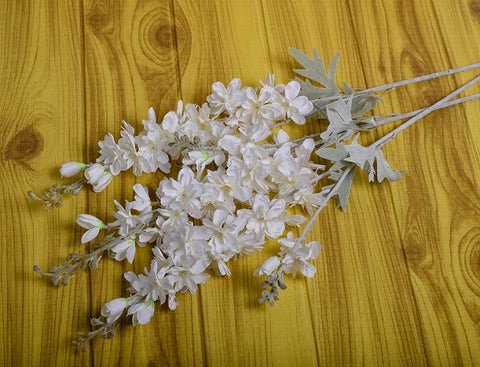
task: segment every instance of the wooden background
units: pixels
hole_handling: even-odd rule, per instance
[[[109,219],[113,199],[131,198],[132,174],[121,175],[103,194],[82,192],[77,198],[67,198],[62,209],[48,212],[25,195],[28,190],[41,191],[60,180],[57,168],[66,160],[95,161],[98,141],[109,131],[118,134],[122,118],[139,128],[149,106],[154,106],[159,116],[176,107],[177,99],[201,104],[209,93],[211,83],[241,77],[245,85],[256,85],[270,70],[284,83],[294,76],[291,69],[297,66],[287,50],[290,45],[310,53],[314,46],[327,59],[341,51],[338,82],[347,81],[354,87],[367,87],[480,61],[480,0],[341,1],[329,0],[205,0],[126,0],[120,1],[0,0],[0,247],[1,324],[0,362],[5,366],[346,366],[480,366],[480,175],[479,171],[480,101],[433,113],[386,146],[385,153],[394,168],[409,168],[401,182],[369,185],[365,174],[357,176],[346,214],[330,207],[322,214],[311,237],[324,243],[314,279],[288,280],[289,288],[274,308],[255,302],[260,292],[259,279],[250,275],[263,260],[262,253],[233,264],[233,277],[209,280],[195,296],[183,295],[175,313],[161,308],[149,325],[135,328],[125,325],[113,340],[95,340],[86,353],[79,353],[71,343],[77,330],[87,330],[89,315],[96,315],[105,302],[126,293],[122,274],[128,270],[142,271],[151,254],[145,249],[134,266],[104,259],[97,271],[79,273],[68,287],[54,288],[31,271],[35,263],[47,270],[73,251],[87,251],[78,244],[82,230],[73,223],[79,213],[90,213]],[[429,105],[475,76],[475,71],[394,91],[385,97],[379,112],[401,112]],[[306,125],[295,133],[311,133],[315,129]],[[142,181],[155,183],[155,176]]]

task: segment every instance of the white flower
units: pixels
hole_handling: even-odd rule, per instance
[[[191,165],[195,164],[196,166],[197,178],[200,178],[206,166],[210,164],[214,160],[214,156],[209,153],[210,152],[204,151],[189,151],[188,156],[183,158],[182,163],[185,165]]]
[[[107,228],[105,224],[99,219],[91,215],[87,214],[80,214],[76,221],[77,224],[83,228],[88,230],[82,235],[81,242],[86,243],[92,240],[98,236],[100,230]]]
[[[257,251],[261,251],[265,240],[259,239],[261,238],[256,237],[254,233],[248,231],[238,235],[237,240],[237,245],[239,249],[239,255],[251,255]]]
[[[188,215],[185,211],[182,204],[175,201],[170,204],[168,208],[162,209],[158,209],[159,214],[163,216],[165,220],[161,224],[161,228],[164,232],[168,232],[175,231],[186,226],[192,224],[188,217]]]
[[[143,297],[148,301],[150,300],[157,301],[162,304],[166,301],[166,297],[171,288],[165,278],[165,276],[173,265],[170,258],[165,258],[158,247],[154,247],[152,251],[154,255],[152,262],[151,260],[150,270],[144,269],[144,274],[137,275],[131,271],[124,274],[125,279],[130,282],[131,286],[127,290],[133,294],[138,294]]]
[[[143,157],[142,153],[138,151],[134,135],[135,131],[133,127],[124,121],[121,132],[121,137],[118,142],[119,147],[123,152],[123,157],[126,162],[127,167],[133,167],[133,171],[134,175],[139,176],[145,171],[149,169],[148,161]]]
[[[129,235],[130,231],[138,225],[151,218],[152,213],[145,212],[145,215],[139,216],[132,213],[133,206],[135,202],[130,202],[126,201],[125,208],[121,205],[118,201],[114,200],[114,204],[117,206],[118,210],[113,212],[113,214],[116,219],[117,220],[109,224],[110,227],[119,227],[118,232],[121,236],[125,236]]]
[[[161,127],[166,131],[172,135],[178,131],[179,129],[179,122],[180,120],[178,115],[173,111],[169,111],[164,117],[163,121],[162,119]]]
[[[273,139],[276,145],[277,144],[282,144],[287,143],[290,139],[289,135],[282,129],[281,128],[278,132],[273,135]]]
[[[135,245],[136,243],[134,238],[131,237],[127,239],[124,239],[112,247],[111,250],[115,254],[114,258],[118,261],[122,261],[126,258],[128,262],[132,264],[135,256],[135,249],[136,251]]]
[[[285,201],[282,199],[275,199],[271,200],[265,195],[257,194],[253,201],[252,209],[242,209],[238,210],[238,214],[245,217],[247,220],[247,229],[252,231],[258,236],[263,236],[263,234],[272,239],[279,237],[283,232],[285,228],[284,218],[285,216]]]
[[[165,179],[161,182],[157,191],[157,195],[161,200],[162,205],[168,208],[171,203],[176,202],[181,203],[189,215],[195,218],[201,218],[201,207],[199,198],[203,192],[203,185],[196,179],[192,170],[188,167],[184,167],[178,174],[178,180],[171,179]]]
[[[236,210],[236,206],[234,202],[231,198],[227,200],[220,200],[221,192],[215,187],[209,183],[206,183],[204,191],[200,198],[200,201],[202,209],[202,218],[212,218],[216,210],[222,210],[232,214]]]
[[[98,163],[96,163],[91,165],[85,170],[84,175],[87,180],[92,186],[93,192],[101,192],[106,188],[113,178],[112,173],[107,170],[104,166]]]
[[[69,162],[62,164],[62,165],[60,169],[60,173],[62,177],[71,177],[76,175],[79,173],[84,171],[86,167],[86,163],[76,162]]]
[[[274,120],[281,116],[283,111],[280,105],[276,103],[271,103],[271,96],[277,94],[276,90],[270,87],[263,87],[258,95],[254,88],[249,87],[245,89],[245,97],[241,107],[237,110],[236,115],[239,121],[255,124],[264,123],[267,127],[267,128],[272,126]]]
[[[288,203],[291,206],[299,205],[305,208],[309,214],[309,215],[313,215],[315,208],[319,207],[323,203],[325,198],[322,193],[313,193],[313,186],[304,186],[304,187],[294,192]]]
[[[212,88],[213,93],[206,98],[214,114],[218,116],[221,112],[226,111],[231,115],[233,115],[236,108],[242,104],[243,100],[244,92],[240,89],[241,83],[240,79],[236,78],[229,83],[227,89],[223,84],[219,82],[213,83]]]
[[[108,166],[110,171],[114,175],[118,175],[122,171],[128,170],[132,165],[124,159],[124,152],[121,148],[116,142],[112,134],[108,133],[105,137],[103,141],[99,141],[100,155],[97,159],[97,163]]]
[[[249,188],[241,186],[241,171],[236,169],[233,167],[226,172],[221,166],[215,171],[208,171],[205,181],[215,188],[218,192],[217,200],[220,201],[230,203],[235,199],[241,202],[246,202],[251,196],[251,191]]]
[[[266,275],[270,275],[280,266],[281,262],[280,263],[280,258],[276,256],[272,256],[265,261],[260,268],[257,269],[253,274],[253,275],[258,276]]]
[[[101,315],[106,318],[107,323],[111,323],[119,319],[123,315],[124,311],[128,304],[128,298],[118,298],[108,302],[102,307],[101,311]]]
[[[287,117],[293,120],[296,124],[303,125],[305,122],[305,116],[312,111],[313,105],[306,96],[299,96],[300,91],[300,87],[299,83],[295,81],[291,81],[286,85],[285,90],[285,99],[283,105],[287,113]]]
[[[216,275],[231,275],[230,271],[226,263],[228,261],[234,256],[240,252],[239,248],[237,245],[237,237],[239,232],[245,228],[245,218],[233,216],[222,210],[216,210],[212,220],[204,218],[202,224],[212,232],[209,242],[210,247],[209,256],[214,260],[211,265]]]
[[[285,85],[283,84],[279,84],[275,85],[275,79],[274,74],[270,73],[268,73],[266,78],[265,81],[261,80],[260,79],[260,84],[261,82],[262,86],[266,86],[274,88],[278,93],[283,93],[285,89]]]
[[[313,277],[316,271],[316,267],[307,260],[318,258],[321,247],[320,243],[316,241],[313,241],[305,245],[298,243],[298,239],[294,237],[293,233],[289,232],[286,238],[279,239],[279,243],[281,244],[281,248],[280,255],[282,255],[283,273],[291,274],[294,278],[299,270],[305,277]]]
[[[309,168],[303,166],[304,164],[304,156],[297,157],[293,157],[291,153],[291,148],[288,144],[284,144],[274,153],[274,162],[273,167],[275,168],[271,173],[273,181],[279,186],[279,197],[287,197],[292,195],[297,191],[307,186],[310,186],[316,182],[317,174]]]
[[[135,194],[134,200],[131,205],[132,209],[134,209],[140,212],[142,212],[146,210],[150,211],[152,203],[147,189],[143,185],[139,184],[135,184],[133,187]]]
[[[128,308],[127,315],[132,315],[132,322],[133,326],[147,324],[150,320],[154,313],[155,307],[155,301],[146,301],[148,302],[134,303]]]
[[[209,241],[217,251],[235,251],[237,248],[236,241],[237,243],[237,236],[240,231],[244,229],[246,222],[245,218],[233,216],[222,210],[216,210],[211,221],[205,217],[202,222],[204,226],[210,230],[212,234]]]
[[[169,150],[168,144],[172,141],[172,134],[164,129],[158,124],[156,122],[156,117],[152,107],[149,110],[149,119],[143,121],[144,129],[135,140],[138,146],[138,153],[141,158],[144,172],[154,172],[159,169],[166,173],[170,173],[170,166],[169,157],[166,152]]]
[[[167,278],[169,278],[172,284],[174,284],[174,291],[183,293],[188,290],[191,294],[194,294],[198,288],[198,285],[203,283],[207,281],[210,277],[208,274],[204,273],[207,267],[208,263],[203,259],[193,259],[188,263],[184,264],[180,263],[176,266],[172,267]]]
[[[164,231],[162,230],[162,226],[164,222],[164,218],[161,215],[156,218],[154,226],[142,229],[138,236],[138,242],[139,246],[143,247],[148,243],[153,243],[151,242],[159,241],[164,234]]]
[[[201,259],[206,258],[206,253],[209,248],[207,240],[211,234],[209,229],[203,226],[188,225],[182,228],[178,228],[174,231],[166,234],[163,240],[163,247],[172,256],[173,260],[177,262],[181,259],[190,258]]]
[[[214,143],[215,139],[214,130],[222,130],[225,126],[220,122],[213,119],[212,120],[210,107],[205,102],[202,107],[192,104],[187,104],[185,113],[187,120],[184,126],[184,130],[191,139],[196,137],[200,139],[201,144],[205,145],[209,142]]]

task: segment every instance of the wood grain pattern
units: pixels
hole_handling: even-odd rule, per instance
[[[176,107],[177,99],[202,104],[213,81],[227,82],[237,76],[247,85],[255,85],[271,71],[284,83],[293,77],[294,61],[287,49],[291,46],[310,52],[314,46],[326,60],[341,51],[338,78],[358,87],[367,87],[480,61],[476,45],[480,40],[480,3],[475,0],[400,1],[224,0],[87,0],[71,2],[38,0],[4,0],[0,5],[0,125],[1,205],[0,283],[2,287],[0,363],[5,366],[317,366],[480,366],[480,144],[479,105],[478,101],[432,113],[386,146],[385,154],[395,168],[408,168],[402,181],[392,184],[369,184],[366,175],[357,175],[347,211],[342,213],[330,206],[321,216],[310,237],[323,242],[315,278],[288,280],[288,289],[274,308],[258,304],[259,280],[250,275],[264,258],[261,253],[232,264],[233,277],[210,279],[195,296],[183,295],[175,313],[161,307],[149,325],[135,328],[125,325],[113,340],[96,340],[85,354],[77,352],[71,342],[77,330],[88,329],[88,316],[97,314],[104,302],[126,293],[122,274],[128,270],[141,271],[149,262],[149,249],[142,250],[134,265],[119,264],[106,258],[97,270],[78,274],[68,287],[53,288],[30,271],[34,263],[48,269],[71,251],[88,251],[78,247],[80,232],[73,223],[78,214],[87,212],[110,219],[114,199],[131,199],[134,176],[123,173],[103,194],[82,193],[75,199],[67,198],[62,209],[46,212],[24,194],[30,189],[40,191],[60,179],[55,167],[68,160],[93,161],[97,155],[97,142],[109,131],[118,135],[123,118],[139,130],[148,108],[153,105],[159,117]],[[380,112],[406,111],[429,105],[475,76],[474,71],[393,91],[385,97]],[[312,133],[319,128],[313,124],[288,130],[293,135]],[[154,186],[157,177],[141,177],[140,182]],[[366,138],[370,141],[388,131],[386,127]]]

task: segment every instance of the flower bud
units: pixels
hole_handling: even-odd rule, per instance
[[[131,305],[128,310],[127,315],[132,315],[132,322],[133,326],[142,325],[148,323],[153,315],[155,309],[155,305],[154,301],[150,300],[151,301],[139,303]]]
[[[62,164],[62,165],[60,169],[60,173],[62,177],[71,177],[76,175],[85,170],[86,164],[81,162],[69,162]]]
[[[87,180],[92,186],[94,192],[98,192],[102,191],[106,188],[113,178],[113,176],[102,164],[96,163],[87,168],[84,174]]]
[[[102,307],[101,311],[101,315],[107,319],[107,323],[110,323],[118,319],[123,313],[128,303],[128,299],[126,298],[118,298],[108,302]]]
[[[105,229],[106,225],[99,219],[91,215],[87,214],[82,214],[77,218],[76,223],[87,230],[88,231],[84,233],[81,239],[81,243],[85,243],[89,242],[98,236],[100,229]]]
[[[77,224],[86,229],[97,228],[101,229],[105,228],[105,225],[101,220],[94,216],[87,214],[80,214],[76,221]]]
[[[265,261],[260,268],[257,269],[254,273],[255,276],[268,275],[272,274],[278,267],[280,264],[280,258],[276,256],[272,256]]]

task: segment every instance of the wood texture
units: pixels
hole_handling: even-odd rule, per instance
[[[340,51],[339,79],[358,87],[367,87],[480,61],[477,45],[480,40],[480,2],[473,0],[400,1],[268,0],[164,0],[83,1],[5,0],[0,3],[0,164],[2,169],[0,210],[1,242],[0,252],[1,324],[0,364],[7,366],[345,366],[480,366],[480,152],[479,101],[433,113],[386,146],[385,153],[394,168],[408,168],[402,181],[391,184],[369,184],[365,175],[357,175],[347,211],[343,213],[330,206],[321,216],[310,237],[323,242],[315,278],[290,280],[275,308],[258,304],[259,280],[250,274],[264,261],[260,253],[232,264],[233,277],[210,279],[195,296],[183,295],[175,313],[161,307],[149,325],[135,328],[125,325],[113,340],[96,340],[85,353],[79,353],[71,343],[77,330],[89,329],[88,316],[97,314],[105,302],[126,292],[122,274],[129,270],[141,271],[149,260],[148,248],[143,250],[133,266],[104,259],[98,270],[78,274],[67,287],[53,288],[31,271],[34,263],[48,269],[72,251],[89,251],[78,247],[80,232],[74,222],[78,214],[86,212],[109,218],[113,199],[131,199],[134,176],[123,173],[105,192],[98,194],[83,192],[77,197],[65,200],[63,209],[46,212],[24,194],[30,189],[41,191],[60,179],[56,167],[68,160],[93,161],[97,154],[97,142],[109,131],[118,135],[122,119],[139,128],[149,106],[155,107],[158,117],[175,108],[178,99],[202,104],[213,82],[240,77],[245,85],[255,85],[271,71],[284,83],[293,77],[294,61],[287,51],[290,45],[310,53],[314,46],[326,60]],[[381,112],[401,112],[427,106],[474,77],[474,71],[397,90],[385,96]],[[298,136],[316,131],[316,125],[307,125],[289,131]],[[154,176],[140,181],[154,185]],[[372,138],[389,130],[383,127]]]

